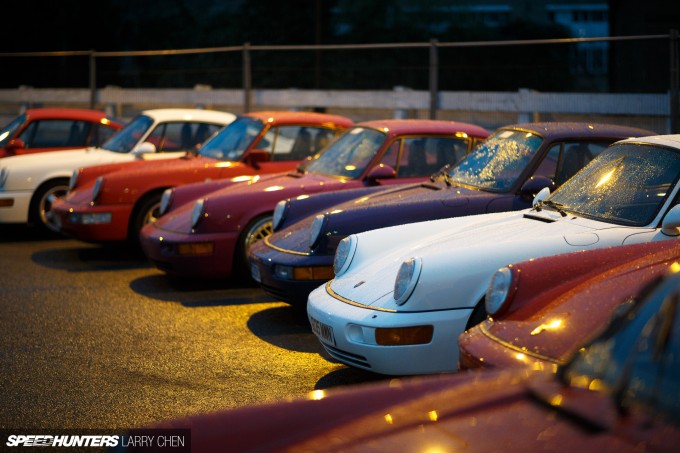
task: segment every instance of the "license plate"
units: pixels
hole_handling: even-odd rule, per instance
[[[332,327],[320,322],[312,317],[309,317],[310,323],[313,333],[325,342],[330,344],[335,345],[335,342]]]

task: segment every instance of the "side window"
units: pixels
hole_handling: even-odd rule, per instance
[[[556,175],[558,163],[562,154],[563,143],[558,143],[551,146],[548,150],[543,159],[534,173],[533,176],[542,176],[551,179],[558,187],[563,181],[556,180]]]
[[[399,152],[403,142],[402,138],[397,140],[393,141],[382,157],[380,163],[389,166],[398,172],[398,163]]]
[[[448,137],[422,137],[420,138],[411,138],[405,139],[399,167],[397,171],[399,177],[426,177],[435,173],[444,166],[448,164],[455,164],[467,154],[470,148],[469,139]]]
[[[329,129],[310,126],[280,126],[271,128],[265,135],[258,145],[258,149],[264,149],[270,152],[272,161],[292,161],[302,160],[311,155],[323,149],[333,138],[333,132]]]
[[[170,122],[159,125],[146,139],[156,146],[158,152],[170,152],[188,150],[194,150],[209,137],[213,134],[209,133],[218,129],[216,126],[202,123],[188,122]]]
[[[102,125],[98,125],[91,127],[91,131],[88,137],[86,145],[91,146],[96,146],[100,145],[105,142],[113,135],[117,132],[114,128],[109,127]]]
[[[85,137],[84,133],[85,125],[83,121],[59,120],[43,120],[31,123],[27,129],[23,131],[19,138],[26,143],[27,148],[43,148],[56,147],[83,146],[85,143]]]
[[[562,157],[556,173],[555,181],[557,185],[563,184],[588,163],[608,145],[601,143],[573,142],[571,143],[565,143],[563,150]]]

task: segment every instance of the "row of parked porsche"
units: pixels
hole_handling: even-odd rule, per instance
[[[680,136],[621,126],[586,123],[533,123],[504,126],[491,133],[476,125],[448,121],[385,120],[356,123],[340,116],[306,112],[255,112],[238,116],[201,110],[165,109],[142,112],[100,147],[0,158],[0,222],[28,222],[90,242],[126,241],[141,248],[152,263],[171,277],[195,280],[249,276],[273,297],[306,310],[311,328],[330,356],[348,365],[387,375],[437,374],[465,369],[496,368],[482,373],[444,375],[405,383],[394,389],[383,383],[329,397],[315,394],[315,400],[237,410],[216,417],[243,433],[239,441],[206,433],[216,420],[186,420],[206,442],[226,442],[244,448],[361,449],[358,426],[380,439],[379,449],[407,443],[423,447],[420,433],[448,429],[462,443],[487,452],[495,441],[504,448],[551,448],[568,438],[571,448],[665,450],[680,441],[680,310],[680,262]],[[335,430],[334,434],[301,426],[311,415]],[[361,424],[340,414],[359,400]],[[518,440],[509,424],[536,432]],[[281,432],[269,440],[247,436],[259,431]],[[277,414],[286,414],[286,431],[276,427]]]

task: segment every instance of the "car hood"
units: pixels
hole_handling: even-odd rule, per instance
[[[558,384],[552,375],[524,370],[447,375],[424,378],[397,379],[327,391],[319,390],[310,393],[309,398],[241,408],[166,422],[152,427],[164,429],[191,429],[191,447],[198,451],[226,450],[243,452],[260,451],[359,451],[363,452],[406,451],[561,451],[568,445],[569,450],[594,451],[634,451],[637,443],[636,433],[625,433],[623,429],[611,426],[617,418],[611,399],[590,391],[566,388]],[[680,436],[677,430],[663,424],[657,424],[646,434],[651,450],[669,448]],[[550,404],[549,397],[560,400],[560,405]],[[639,414],[633,413],[629,417],[639,422]],[[659,435],[664,428],[668,435]]]
[[[351,234],[385,227],[429,220],[485,213],[490,202],[503,194],[487,192],[438,183],[427,183],[414,185],[402,186],[361,197],[333,206],[325,211],[328,218],[324,228],[326,238],[333,236],[341,239]],[[309,239],[311,226],[317,214],[307,217],[269,236],[268,242],[282,249],[300,252],[308,252],[310,248]],[[334,252],[337,241],[331,244],[327,241],[314,252],[320,254]]]
[[[422,222],[370,231],[357,235],[358,245],[348,271],[330,282],[331,289],[342,297],[364,305],[400,311],[436,310],[458,308],[473,308],[484,294],[493,273],[500,267],[523,260],[573,251],[621,244],[625,236],[631,235],[634,228],[619,227],[605,223],[572,216],[563,217],[553,211],[526,211],[498,213]],[[395,278],[402,262],[415,257],[422,261],[422,270],[410,300],[402,306],[396,306],[393,296]]]
[[[156,226],[164,230],[188,234],[196,232],[211,233],[240,230],[257,215],[272,212],[276,204],[280,200],[305,194],[311,194],[333,190],[338,190],[356,187],[362,183],[355,180],[344,180],[316,174],[310,174],[286,173],[247,182],[226,187],[203,196],[205,203],[204,215],[200,222],[200,226],[194,230],[191,226],[191,216],[195,200],[191,201],[171,211],[156,222]]]
[[[74,170],[84,166],[96,165],[113,162],[130,161],[135,159],[134,155],[126,153],[118,153],[99,148],[89,148],[83,149],[22,155],[3,158],[0,162],[0,168],[8,168],[9,176],[5,185],[5,190],[21,190],[32,188],[51,175],[58,176],[70,176]]]
[[[597,275],[569,288],[559,296],[539,307],[534,304],[529,304],[512,313],[507,319],[500,318],[492,322],[486,321],[479,327],[486,336],[505,347],[514,354],[519,351],[550,362],[564,363],[572,353],[605,328],[612,319],[615,309],[628,300],[633,300],[649,282],[667,272],[669,266],[678,256],[674,251],[669,259],[668,253],[661,254],[653,263],[643,257],[614,269],[608,269],[605,275]]]

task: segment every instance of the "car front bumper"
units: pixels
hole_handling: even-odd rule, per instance
[[[61,232],[80,240],[87,242],[109,242],[124,241],[128,239],[128,225],[133,205],[103,205],[87,206],[71,204],[63,200],[58,200],[52,205],[52,210]]]
[[[234,254],[238,238],[238,232],[232,232],[208,234],[188,234],[169,231],[159,228],[152,223],[144,227],[140,234],[140,243],[145,254],[154,266],[170,275],[211,279],[218,278],[227,278],[231,276],[234,258]],[[186,254],[181,254],[180,250],[193,244],[212,244],[210,253]]]
[[[0,191],[0,223],[27,223],[29,208],[33,192],[31,191]]]
[[[262,288],[265,292],[278,300],[297,306],[305,306],[310,293],[319,286],[324,284],[327,280],[323,279],[302,279],[291,277],[281,277],[281,271],[277,274],[276,269],[285,268],[290,270],[297,269],[303,269],[307,270],[324,268],[332,269],[333,257],[324,255],[318,256],[287,253],[273,249],[262,240],[250,247],[249,260],[251,268],[251,276]],[[310,270],[307,275],[311,274]]]
[[[314,332],[328,353],[335,359],[352,366],[382,374],[397,375],[427,374],[458,371],[458,352],[457,337],[464,329],[473,309],[457,309],[420,312],[390,312],[377,310],[372,308],[352,305],[330,296],[324,284],[310,294],[307,306],[308,316]],[[411,327],[416,326],[433,326],[432,338],[428,343],[394,346],[384,346],[376,343],[376,329]]]

